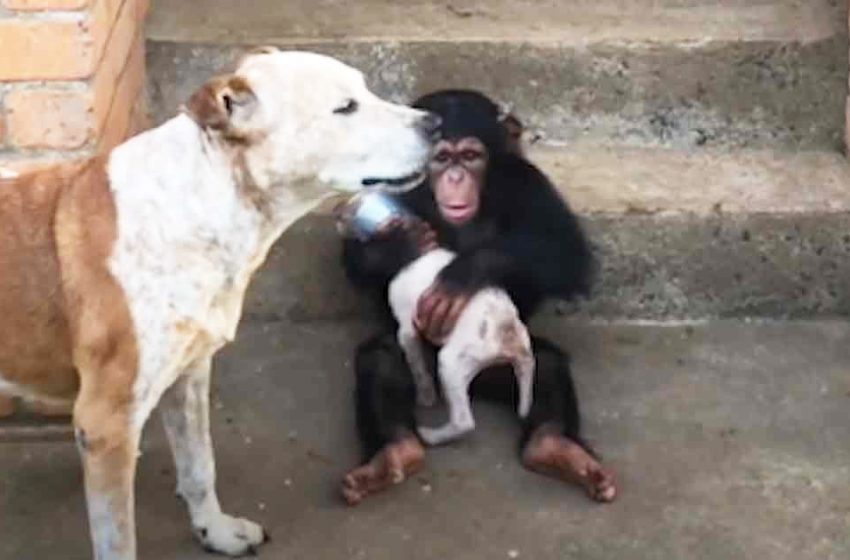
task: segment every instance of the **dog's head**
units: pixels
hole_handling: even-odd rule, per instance
[[[383,101],[368,90],[361,72],[330,57],[312,53],[264,48],[245,55],[233,74],[213,78],[194,94],[187,105],[187,111],[198,124],[240,154],[253,183],[261,189],[272,189],[280,185],[309,182],[319,182],[335,189],[353,192],[365,186],[380,185],[390,190],[407,188],[420,181],[439,122],[438,118],[425,112]]]

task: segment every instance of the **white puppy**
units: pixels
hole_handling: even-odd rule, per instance
[[[518,415],[526,418],[531,406],[535,365],[528,332],[507,292],[496,288],[485,288],[476,293],[469,301],[438,354],[438,373],[449,412],[449,420],[444,426],[433,428],[420,426],[418,431],[427,444],[436,445],[455,439],[473,430],[475,425],[468,393],[469,384],[484,369],[495,364],[508,363],[513,366],[519,391]],[[389,285],[389,304],[399,324],[398,339],[413,373],[419,403],[428,406],[433,405],[436,399],[434,383],[423,356],[422,343],[413,321],[420,295],[430,287],[440,271],[454,259],[455,255],[446,249],[434,249],[415,260],[399,272]]]

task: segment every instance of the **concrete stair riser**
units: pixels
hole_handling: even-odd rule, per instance
[[[837,36],[809,43],[772,42],[681,44],[623,43],[580,46],[523,42],[427,42],[327,42],[281,45],[290,48],[305,48],[334,55],[362,69],[376,93],[404,102],[425,91],[452,86],[479,88],[510,105],[523,118],[531,134],[548,142],[601,144],[606,143],[683,148],[733,148],[840,149],[843,143],[847,64],[846,36]],[[148,41],[148,63],[153,116],[157,122],[166,118],[209,76],[232,64],[247,46],[187,44],[164,41]]]

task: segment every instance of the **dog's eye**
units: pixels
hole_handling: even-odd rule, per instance
[[[345,104],[335,109],[334,109],[333,113],[346,115],[354,113],[358,109],[359,105],[355,99],[349,99]]]

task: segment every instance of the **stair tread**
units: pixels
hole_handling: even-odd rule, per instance
[[[846,22],[838,2],[827,0],[610,0],[451,0],[447,2],[376,0],[345,1],[335,0],[253,0],[247,3],[228,0],[159,0],[153,4],[147,30],[149,39],[184,42],[255,43],[289,41],[295,43],[323,42],[476,40],[481,41],[552,41],[577,44],[610,41],[686,42],[737,41],[814,41],[842,32]]]
[[[530,156],[548,174],[579,213],[634,213],[643,214],[676,213],[714,214],[719,213],[757,213],[850,212],[850,165],[841,153],[824,151],[788,152],[769,150],[742,150],[730,152],[708,150],[692,151],[622,147],[571,149],[567,148],[541,147],[531,151]]]
[[[731,152],[707,150],[693,152],[652,148],[612,147],[580,147],[534,146],[528,152],[529,158],[547,174],[576,212],[583,215],[596,214],[668,215],[683,214],[707,215],[728,214],[778,214],[850,212],[850,164],[841,153],[824,151],[788,152],[769,150],[751,150]],[[340,199],[331,199],[316,211],[321,214],[328,214]]]

